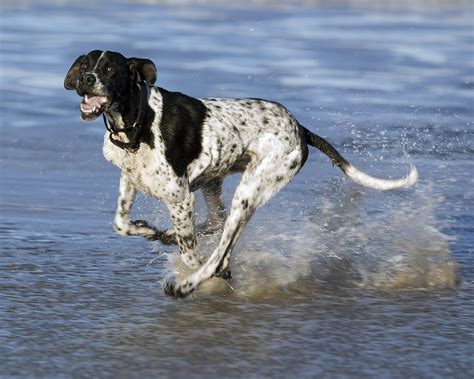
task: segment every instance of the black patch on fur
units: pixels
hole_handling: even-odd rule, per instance
[[[154,137],[155,137],[151,129],[153,121],[154,121],[155,117],[155,113],[153,109],[149,106],[147,106],[146,112],[144,118],[142,127],[141,136],[140,140],[146,144],[149,145],[150,149],[154,149],[155,148]]]
[[[155,137],[152,131],[152,125],[155,118],[155,112],[147,103],[145,108],[142,122],[139,128],[134,128],[130,131],[125,133],[130,140],[136,139],[138,143],[138,148],[140,142],[147,144],[151,149],[155,149]],[[140,97],[141,95],[139,90],[135,83],[131,82],[130,84],[129,97],[125,96],[124,98],[128,99],[122,109],[121,114],[126,127],[132,126],[136,121],[140,111]]]
[[[163,100],[160,128],[165,146],[165,156],[167,160],[172,167],[177,176],[183,176],[186,172],[188,165],[199,156],[202,150],[202,128],[204,120],[206,116],[207,109],[201,101],[178,92],[170,92],[158,87]]]

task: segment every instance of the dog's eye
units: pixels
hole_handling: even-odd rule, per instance
[[[83,63],[80,65],[80,69],[82,70],[86,70],[87,68],[87,63]]]
[[[113,71],[113,68],[110,66],[109,65],[106,69],[107,72],[110,73]]]

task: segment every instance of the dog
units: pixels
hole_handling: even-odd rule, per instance
[[[414,165],[405,178],[393,180],[375,178],[357,169],[341,156],[338,151],[325,140],[303,127],[287,109],[279,103],[260,99],[223,99],[217,98],[197,99],[178,92],[171,92],[156,86],[157,70],[152,60],[141,58],[126,58],[118,52],[94,50],[77,58],[65,76],[64,85],[67,90],[74,90],[83,98],[79,108],[82,120],[91,121],[102,115],[106,128],[103,147],[103,153],[106,159],[121,169],[120,186],[113,226],[121,236],[143,236],[150,240],[159,240],[166,244],[178,243],[182,262],[195,271],[183,279],[170,278],[162,284],[166,294],[175,297],[184,297],[190,294],[203,282],[214,276],[230,279],[229,261],[232,251],[245,226],[256,210],[264,204],[296,175],[307,160],[309,145],[320,150],[351,179],[360,185],[380,190],[388,190],[412,186],[417,180],[418,174]],[[174,227],[167,231],[158,230],[143,220],[130,221],[130,212],[137,190],[166,203]],[[196,250],[195,207],[194,191],[202,190],[208,209],[208,218],[206,223],[197,227],[199,233],[213,233],[222,229],[221,241],[206,261]],[[223,202],[221,190],[224,177],[237,171],[243,174],[235,192],[227,215]]]

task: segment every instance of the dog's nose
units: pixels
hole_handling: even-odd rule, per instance
[[[89,86],[92,86],[95,82],[96,80],[94,75],[92,74],[85,74],[81,76],[80,80],[84,83]]]

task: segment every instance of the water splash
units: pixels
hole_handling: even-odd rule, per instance
[[[360,288],[382,290],[420,289],[431,290],[454,289],[459,285],[458,265],[449,248],[449,237],[442,232],[442,226],[436,218],[436,212],[443,199],[435,194],[430,186],[418,186],[411,199],[400,203],[398,198],[388,198],[384,209],[371,209],[372,199],[369,192],[360,192],[352,186],[343,186],[340,190],[340,183],[326,189],[323,206],[308,212],[298,220],[290,214],[285,214],[285,210],[297,204],[285,204],[276,215],[274,209],[256,217],[237,244],[232,262],[233,280],[226,282],[219,279],[213,279],[199,288],[198,294],[232,293],[238,297],[271,298],[285,294],[309,296],[322,291],[349,288]],[[178,254],[169,254],[169,269],[175,275],[182,276],[188,273],[179,262]],[[218,236],[200,239],[199,248],[204,252],[211,252],[217,243]]]
[[[371,245],[367,250],[368,254],[375,256],[377,251],[381,252],[374,271],[365,270],[362,266],[359,271],[365,275],[361,283],[365,286],[371,286],[390,289],[416,288],[431,289],[454,289],[459,283],[458,265],[453,257],[449,247],[450,237],[442,233],[441,226],[435,217],[437,206],[443,201],[442,197],[437,198],[422,192],[420,201],[415,208],[409,203],[401,204],[400,208],[392,210],[387,221],[382,227],[375,222],[367,226],[367,234],[373,236]]]

